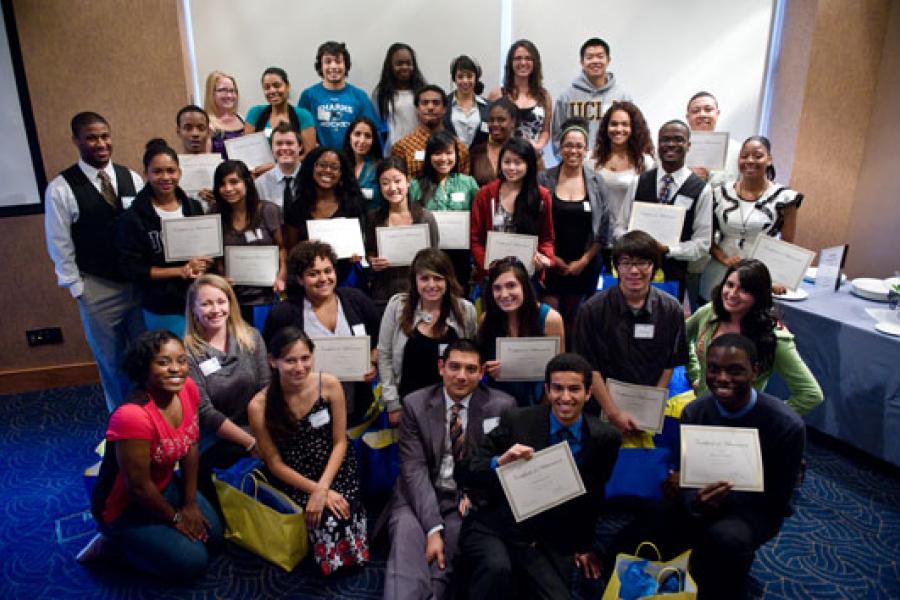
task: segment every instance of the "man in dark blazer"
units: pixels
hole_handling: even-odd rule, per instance
[[[392,600],[433,598],[438,599],[449,597],[452,566],[463,515],[468,507],[468,501],[452,477],[455,463],[480,443],[485,433],[497,426],[501,414],[515,406],[515,400],[506,393],[479,385],[483,374],[479,350],[471,340],[458,339],[447,346],[438,365],[443,383],[419,390],[405,397],[400,427],[400,476],[387,512],[391,544],[385,575],[384,598]]]
[[[470,495],[472,507],[463,524],[460,541],[460,550],[470,600],[532,597],[549,600],[569,597],[573,565],[579,566],[588,578],[599,577],[599,560],[592,550],[596,521],[604,496],[604,488],[616,460],[621,439],[617,429],[582,411],[589,397],[592,373],[591,366],[578,354],[560,354],[547,363],[545,378],[546,404],[511,410],[503,415],[498,426],[485,437],[480,446],[456,467],[457,483]],[[587,493],[516,523],[495,471],[497,467],[521,459],[530,459],[535,452],[564,441],[569,444]]]

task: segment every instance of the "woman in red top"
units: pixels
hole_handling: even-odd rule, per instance
[[[488,231],[534,235],[538,237],[537,249],[532,259],[535,272],[541,273],[546,268],[554,265],[554,235],[550,195],[547,189],[537,184],[537,156],[531,144],[518,138],[510,138],[501,149],[499,157],[500,173],[498,179],[481,187],[473,202],[470,223],[470,247],[476,267],[475,281],[483,280],[486,270],[484,263]]]
[[[206,568],[209,556],[205,544],[222,541],[222,524],[205,498],[197,492],[198,449],[197,445],[199,433],[197,414],[199,394],[196,384],[188,376],[188,358],[181,340],[167,329],[145,332],[134,342],[125,359],[126,370],[138,387],[131,397],[111,415],[106,436],[106,452],[92,499],[92,511],[101,531],[77,557],[82,562],[106,554],[120,556],[139,570],[168,579],[183,579],[198,575]],[[177,461],[181,464],[181,477],[173,477]]]

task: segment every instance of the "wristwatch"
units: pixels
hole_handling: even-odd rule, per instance
[[[176,511],[171,520],[171,524],[176,527],[181,521],[182,516],[180,512],[181,511]]]

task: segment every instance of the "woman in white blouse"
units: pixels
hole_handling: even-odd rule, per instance
[[[629,101],[618,101],[613,103],[600,122],[594,146],[594,168],[601,176],[606,184],[609,193],[607,199],[613,222],[613,235],[610,243],[625,233],[627,226],[627,216],[630,212],[631,186],[635,184],[640,175],[653,167],[654,148],[650,131],[639,108]]]
[[[780,184],[774,183],[775,173],[772,159],[770,142],[765,136],[752,136],[742,144],[738,162],[740,176],[737,181],[723,184],[713,189],[714,217],[714,237],[710,252],[712,258],[704,271],[700,286],[701,297],[708,300],[711,289],[720,282],[727,269],[748,256],[759,235],[778,236],[785,241],[792,242],[794,238],[797,211],[803,199],[803,195]],[[776,294],[781,286],[779,282],[773,282]]]

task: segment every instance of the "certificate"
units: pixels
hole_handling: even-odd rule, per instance
[[[349,258],[355,254],[360,257],[365,257],[365,250],[358,218],[331,218],[329,219],[322,219],[306,220],[308,239],[317,240],[328,243],[333,249],[339,259]]]
[[[662,432],[663,428],[668,391],[664,388],[626,383],[612,379],[608,379],[606,385],[610,395],[619,409],[631,415],[641,430],[657,434]]]
[[[378,256],[388,260],[392,267],[401,266],[407,266],[411,264],[416,254],[422,249],[430,247],[430,232],[427,224],[416,224],[405,226],[376,227],[377,249]]]
[[[235,285],[266,286],[272,286],[277,278],[279,267],[279,246],[225,246],[225,263],[226,277],[230,277]]]
[[[434,211],[432,213],[438,226],[440,239],[439,248],[444,249],[469,249],[470,245],[470,213],[467,211]]]
[[[807,269],[815,256],[814,252],[761,233],[757,238],[751,251],[749,257],[757,259],[764,263],[769,270],[773,283],[779,283],[792,290],[796,289],[800,286]]]
[[[839,287],[841,276],[841,269],[844,264],[848,247],[847,245],[841,245],[820,250],[816,273],[815,286],[818,289],[825,289],[831,291],[837,291]]]
[[[723,170],[725,165],[729,139],[729,132],[691,132],[689,149],[685,161],[687,167],[701,167],[711,170]]]
[[[496,337],[496,358],[501,364],[501,371],[497,381],[545,381],[545,368],[548,362],[559,353],[559,338],[555,336],[545,337]]]
[[[557,506],[586,493],[585,487],[567,442],[562,442],[534,453],[531,459],[521,459],[498,467],[496,471],[514,517],[518,522]]]
[[[223,256],[223,244],[221,218],[219,214],[166,219],[162,220],[162,240],[166,262],[173,262],[186,261],[193,257],[210,257]]]
[[[219,153],[204,153],[202,154],[178,154],[179,162],[182,172],[180,187],[189,195],[195,196],[202,190],[211,190],[213,186],[214,173],[217,167],[223,160]]]
[[[370,340],[369,336],[336,336],[330,337],[312,338],[315,348],[313,353],[315,370],[331,374],[341,381],[364,381],[364,376],[371,368]]]
[[[224,144],[229,159],[243,161],[251,171],[260,165],[275,163],[268,140],[264,132],[258,132],[224,140]]]
[[[758,430],[754,428],[743,428],[688,425],[682,424],[680,428],[681,443],[680,486],[688,488],[700,488],[719,481],[728,481],[734,484],[734,491],[764,492],[764,478]]]
[[[628,231],[640,230],[646,232],[658,242],[670,247],[679,244],[686,214],[686,208],[679,206],[637,201],[632,203]]]
[[[529,275],[534,274],[534,256],[537,250],[538,237],[533,235],[488,231],[487,234],[485,260],[484,268],[489,270],[491,262],[511,256],[518,258],[526,268]]]

